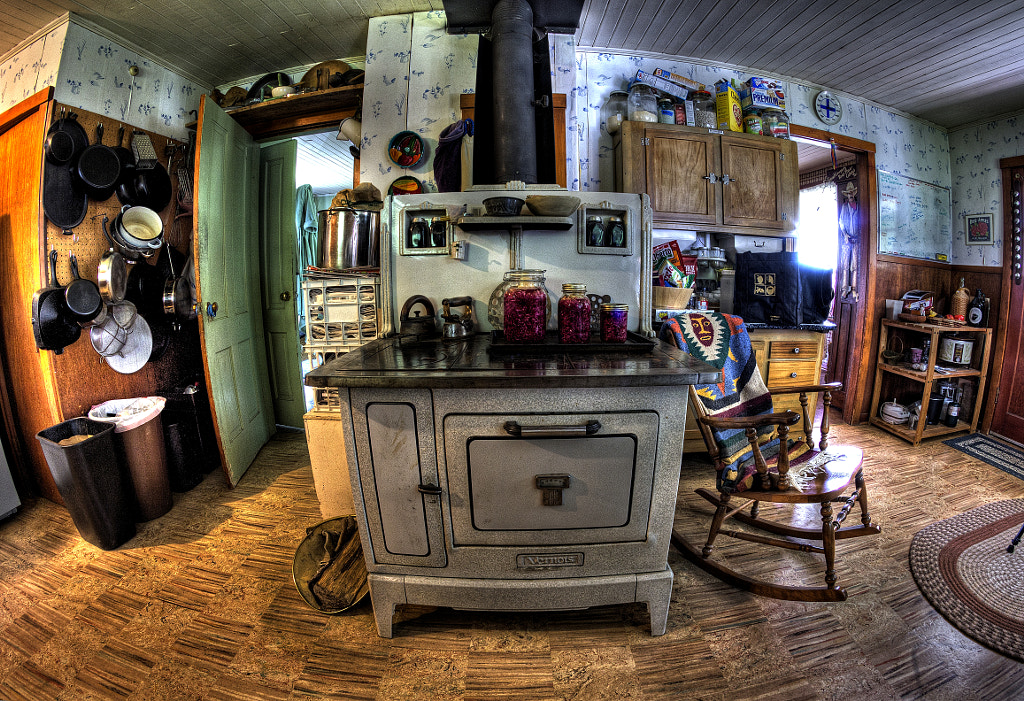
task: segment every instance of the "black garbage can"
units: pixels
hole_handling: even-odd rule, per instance
[[[176,492],[185,492],[199,484],[210,470],[219,465],[219,455],[214,437],[214,428],[205,392],[199,381],[178,387],[162,394],[166,399],[163,418],[168,467],[172,490]]]
[[[78,531],[84,540],[104,550],[112,550],[132,538],[136,532],[133,514],[134,505],[126,469],[114,444],[114,425],[80,417],[68,420],[39,432],[37,436],[58,490]]]

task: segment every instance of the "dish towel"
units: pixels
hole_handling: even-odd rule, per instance
[[[434,179],[439,192],[458,192],[472,184],[472,139],[474,131],[473,120],[468,119],[459,121],[446,127],[439,136],[434,162]]]

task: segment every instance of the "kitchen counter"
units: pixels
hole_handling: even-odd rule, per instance
[[[825,321],[821,323],[813,324],[787,325],[764,323],[746,323],[747,331],[756,330],[790,330],[805,331],[821,333],[826,333],[835,329],[838,326],[832,322]]]
[[[487,353],[491,335],[479,333],[462,340],[434,339],[423,341],[400,336],[373,341],[321,366],[306,375],[305,384],[315,387],[418,388],[584,388],[676,386],[713,382],[719,377],[712,367],[697,360],[668,344],[657,342],[649,353],[588,353],[551,355],[526,353],[509,356],[492,356]]]

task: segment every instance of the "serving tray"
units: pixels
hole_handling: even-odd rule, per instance
[[[601,341],[599,334],[593,334],[589,342],[582,344],[562,344],[557,331],[547,331],[543,341],[531,343],[514,343],[506,340],[501,330],[494,330],[487,351],[490,356],[504,356],[520,354],[543,355],[584,355],[613,353],[628,354],[642,354],[650,352],[657,343],[656,339],[646,337],[634,332],[628,332],[625,343],[607,342]]]

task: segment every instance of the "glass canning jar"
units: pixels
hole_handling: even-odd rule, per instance
[[[694,118],[695,126],[704,128],[717,129],[718,125],[716,99],[709,91],[703,90],[694,93],[691,99],[694,107]]]
[[[600,318],[601,338],[602,342],[625,342],[627,338],[628,305],[624,304],[607,303],[600,305]]]
[[[658,114],[659,110],[656,91],[651,86],[641,83],[634,83],[630,89],[628,99],[628,117],[629,121],[658,122]]]
[[[586,285],[578,283],[564,283],[561,288],[563,293],[558,303],[558,327],[560,342],[564,344],[580,344],[589,342],[590,332],[590,302],[586,295]]]
[[[627,92],[620,90],[616,90],[611,93],[601,109],[601,119],[608,133],[613,134],[619,131],[622,121],[627,120],[627,104],[628,96]]]
[[[505,291],[503,297],[503,318],[505,341],[517,343],[543,342],[546,323],[548,299],[544,284],[544,271],[536,270],[512,270],[507,274],[510,285]]]

